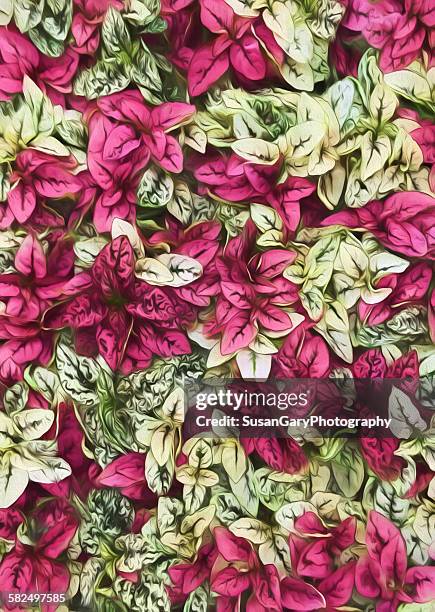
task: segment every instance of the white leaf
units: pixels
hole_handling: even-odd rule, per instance
[[[251,205],[250,210],[250,214],[253,221],[260,231],[264,232],[272,230],[280,231],[283,227],[283,223],[277,212],[273,208],[260,204],[256,203]]]
[[[177,254],[162,254],[157,257],[157,260],[167,267],[174,278],[165,284],[172,287],[179,287],[187,285],[193,282],[202,276],[203,270],[201,263],[194,259],[185,255]]]
[[[373,138],[373,134],[370,132],[366,132],[362,138],[361,149],[361,178],[364,182],[371,177],[377,172],[383,168],[391,153],[391,143],[389,137],[385,134],[379,134],[375,141]]]
[[[390,427],[391,432],[398,438],[407,439],[415,430],[424,431],[427,427],[425,422],[421,417],[417,409],[412,402],[408,395],[397,387],[393,387],[389,399],[389,417],[392,421]]]
[[[216,339],[207,337],[204,333],[204,324],[199,324],[193,329],[187,330],[187,334],[189,338],[203,348],[211,349],[220,342]]]
[[[136,261],[135,272],[136,277],[141,279],[152,285],[161,286],[169,285],[174,279],[173,275],[166,265],[157,259],[144,257]]]
[[[38,439],[49,430],[53,423],[54,419],[54,413],[52,410],[35,408],[21,411],[13,416],[13,421],[18,426],[22,433],[23,440],[34,440]]]
[[[168,417],[172,420],[181,423],[184,421],[184,390],[180,387],[176,387],[168,396],[164,402],[162,408],[162,412],[165,417]]]
[[[18,499],[25,490],[28,483],[29,478],[27,473],[13,466],[10,460],[12,456],[12,452],[6,452],[0,459],[0,508],[9,508]]]
[[[245,138],[247,139],[238,140],[232,143],[231,147],[235,153],[244,159],[253,163],[265,165],[273,165],[278,160],[280,152],[278,147],[276,144],[255,138]]]
[[[32,481],[46,484],[59,482],[71,475],[72,471],[68,463],[61,458],[53,457],[44,457],[39,460],[46,465],[42,468],[29,471],[29,477]]]
[[[254,340],[249,344],[249,348],[253,351],[257,353],[267,355],[277,353],[278,349],[265,335],[258,333]]]
[[[112,223],[111,232],[112,240],[113,240],[120,236],[126,236],[135,252],[138,257],[145,257],[145,249],[137,230],[133,225],[128,222],[124,220],[119,218],[115,218]]]
[[[31,141],[31,147],[38,150],[51,155],[60,156],[69,156],[70,152],[68,148],[63,145],[60,141],[55,138],[51,136],[39,136]]]
[[[220,350],[220,342],[217,342],[212,348],[209,353],[206,365],[207,369],[213,368],[221,365],[232,359],[236,353],[226,354],[228,355],[223,355]]]
[[[272,358],[270,354],[259,354],[249,349],[243,349],[236,355],[236,361],[239,367],[241,375],[245,379],[249,379],[266,380],[270,372],[272,362]]]

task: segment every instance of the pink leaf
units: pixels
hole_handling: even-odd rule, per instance
[[[277,439],[269,438],[259,438],[255,440],[255,447],[256,451],[267,464],[274,469],[282,472],[284,468],[284,454]]]
[[[126,315],[124,311],[111,310],[108,314],[99,324],[96,331],[96,339],[100,355],[104,358],[106,362],[113,371],[118,368],[124,352],[126,343],[130,332],[131,324],[130,318]]]
[[[405,581],[405,592],[411,595],[413,601],[417,603],[425,603],[435,600],[435,569],[434,565],[429,567],[414,567],[407,570]]]
[[[206,45],[197,51],[193,56],[189,66],[188,77],[189,92],[191,96],[197,96],[203,93],[225,73],[229,66],[229,58],[227,52],[224,52],[219,55],[215,55],[212,45]]]
[[[217,2],[214,0],[200,0],[200,14],[202,23],[210,32],[217,33],[225,33],[230,31],[232,27],[234,14],[229,5],[225,2]]]
[[[146,129],[151,127],[151,114],[145,103],[142,94],[137,90],[126,90],[122,92],[99,98],[97,102],[98,108],[107,116],[121,122],[131,122],[137,128]]]
[[[211,590],[219,594],[233,597],[237,596],[248,588],[250,584],[249,574],[241,572],[237,569],[232,567],[228,567],[217,574],[211,581]]]
[[[213,531],[213,533],[217,548],[219,552],[226,561],[230,562],[243,561],[249,563],[253,557],[253,550],[251,545],[247,541],[240,537],[236,536],[224,527],[216,527]]]
[[[39,55],[37,50],[26,37],[17,32],[12,31],[7,28],[1,28],[0,45],[0,53],[4,62],[10,64],[16,63],[19,64],[22,71],[30,73],[39,65]]]
[[[296,257],[296,253],[281,249],[273,249],[275,250],[268,251],[262,254],[258,265],[257,266],[257,273],[262,275],[268,278],[272,278],[283,272],[286,267],[293,263]]]
[[[264,78],[266,74],[266,62],[263,56],[257,39],[252,34],[246,34],[238,41],[230,47],[230,57],[231,63],[236,70],[245,77],[252,80],[260,80]]]
[[[304,514],[299,517],[295,520],[295,528],[300,532],[304,534],[317,535],[327,535],[327,530],[317,515],[313,512],[304,512]]]
[[[260,324],[266,329],[274,331],[283,331],[292,329],[293,325],[287,313],[275,306],[267,305],[264,309],[256,311],[256,316]]]
[[[25,223],[29,218],[35,209],[36,205],[36,196],[34,188],[30,185],[26,185],[21,180],[8,194],[8,204],[14,216],[19,223]]]
[[[95,260],[92,269],[92,275],[96,286],[100,288],[104,296],[111,297],[127,297],[133,288],[135,278],[134,273],[135,258],[132,246],[126,236],[119,236],[102,249]]]
[[[34,276],[37,278],[45,278],[47,271],[46,258],[40,242],[32,235],[28,234],[20,246],[15,257],[15,266],[18,271],[27,276]]]
[[[283,607],[295,611],[301,611],[306,612],[321,609],[326,607],[325,599],[323,596],[317,589],[297,578],[287,577],[281,581],[281,598]]]
[[[71,301],[56,306],[45,313],[44,320],[44,327],[50,329],[61,329],[65,327],[71,327],[75,329],[97,325],[107,314],[107,307],[101,304],[90,296],[86,294],[74,297]]]
[[[381,581],[381,570],[377,562],[371,561],[369,557],[364,556],[359,558],[356,568],[355,579],[355,584],[356,588],[360,594],[368,598],[373,599],[380,597],[381,590],[379,584]]]
[[[0,566],[0,582],[3,589],[13,593],[16,592],[25,593],[29,591],[29,588],[32,582],[33,568],[31,560],[29,558],[12,551],[4,556]]]
[[[163,154],[159,162],[160,166],[166,170],[173,173],[180,173],[183,168],[183,155],[182,150],[177,140],[172,136],[166,134],[165,141],[165,146]]]
[[[330,574],[332,569],[332,561],[327,551],[327,541],[323,539],[306,546],[301,555],[297,567],[297,571],[298,575],[305,576],[317,579],[324,578]]]
[[[335,607],[342,606],[348,603],[351,597],[354,586],[355,574],[355,562],[350,562],[336,570],[329,576],[319,583],[318,587],[320,592],[324,595],[328,607]]]
[[[187,119],[191,118],[195,112],[195,106],[189,104],[178,102],[164,103],[158,106],[152,111],[151,116],[153,125],[157,128],[165,131],[184,122]]]
[[[246,310],[237,312],[239,313],[231,319],[226,325],[223,334],[221,342],[221,351],[224,356],[246,347],[250,344],[257,334],[257,329],[250,319],[250,312]]]
[[[103,152],[103,158],[109,160],[117,160],[122,158],[132,151],[138,148],[141,142],[136,137],[136,133],[134,129],[127,125],[117,125],[110,133],[104,145]]]
[[[98,483],[104,486],[121,488],[131,484],[144,481],[145,477],[145,455],[141,453],[133,452],[119,457],[106,466],[97,479]]]
[[[391,542],[402,539],[398,529],[394,524],[381,514],[373,510],[369,514],[366,532],[366,543],[368,552],[371,557],[379,561],[380,561],[385,547]]]

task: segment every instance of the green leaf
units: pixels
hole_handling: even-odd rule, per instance
[[[324,39],[329,39],[334,36],[339,23],[342,18],[346,8],[339,2],[334,0],[320,0],[314,3],[314,5],[317,9],[316,19],[309,22],[309,26],[312,32],[317,36]]]
[[[192,591],[184,604],[183,612],[206,612],[210,609],[209,606],[208,592],[204,585],[201,585],[193,591]]]
[[[237,155],[250,162],[263,165],[273,165],[278,160],[280,152],[278,146],[274,143],[269,142],[256,138],[247,138],[240,140],[238,140],[231,144],[231,148]]]
[[[278,524],[284,529],[289,532],[294,532],[294,521],[306,512],[313,512],[317,515],[316,508],[312,503],[305,501],[296,501],[283,505],[275,514],[275,518]]]
[[[230,526],[230,530],[235,536],[246,539],[254,544],[262,544],[268,541],[271,535],[270,527],[266,524],[256,519],[245,517],[237,520]]]
[[[272,358],[270,354],[259,354],[248,348],[240,350],[237,354],[236,359],[242,378],[246,379],[267,380],[272,364]]]
[[[346,172],[340,161],[335,163],[333,170],[321,176],[320,176],[318,184],[317,191],[319,197],[328,209],[332,210],[338,206],[344,187],[346,179]]]
[[[251,205],[250,212],[252,220],[262,233],[266,232],[270,230],[275,230],[279,232],[283,229],[283,221],[276,211],[271,207],[256,203]]]
[[[44,7],[44,0],[14,0],[13,4],[14,12],[14,18],[16,26],[22,33],[27,32],[38,25],[42,18]]]
[[[167,494],[172,484],[174,475],[174,471],[175,467],[171,456],[165,465],[160,465],[153,456],[152,452],[148,452],[146,457],[145,466],[145,477],[150,490],[160,496]]]
[[[270,4],[270,8],[265,8],[262,14],[264,22],[274,35],[279,45],[286,51],[286,48],[291,48],[291,45],[294,44],[294,25],[292,15],[290,8],[290,4],[284,1],[275,0]]]
[[[189,146],[193,149],[201,153],[205,153],[207,144],[207,137],[205,132],[201,128],[196,125],[190,125],[185,127],[185,136],[184,140],[185,144]]]
[[[430,546],[433,542],[433,535],[435,532],[435,504],[427,500],[423,500],[423,503],[418,506],[413,524],[413,528],[419,539],[424,543]]]
[[[128,67],[119,59],[109,59],[105,60],[98,60],[92,67],[82,70],[76,78],[73,84],[73,94],[84,96],[88,99],[95,99],[102,96],[105,96],[122,91],[129,85],[131,80]]]
[[[294,36],[291,37],[291,40],[287,40],[275,34],[275,39],[289,57],[295,62],[303,64],[307,63],[312,59],[314,50],[313,45],[313,37],[308,27],[305,23],[299,21],[294,23]]]
[[[24,373],[24,379],[32,389],[40,393],[52,406],[61,396],[60,381],[57,374],[46,368],[39,366],[29,366]]]
[[[85,124],[82,120],[82,114],[73,110],[65,110],[62,115],[62,121],[56,126],[56,130],[60,137],[68,144],[84,150],[87,148],[87,129]]]
[[[124,18],[136,23],[137,25],[146,26],[153,23],[160,12],[160,0],[130,0],[124,14]],[[149,31],[148,27],[146,31]]]
[[[104,569],[105,563],[102,558],[94,557],[89,557],[82,566],[82,569],[80,573],[80,584],[79,588],[81,601],[84,606],[89,607],[93,600],[95,587],[97,586],[99,581],[98,578]]]
[[[360,241],[350,234],[348,234],[345,239],[340,242],[336,260],[334,263],[334,270],[340,272],[344,273],[354,281],[358,281],[366,272],[369,265],[369,259]]]
[[[385,516],[398,526],[400,526],[407,520],[409,509],[409,500],[404,499],[398,495],[391,483],[387,482],[379,482],[375,490],[374,501],[374,509]]]
[[[0,456],[0,508],[7,508],[13,505],[25,490],[29,480],[28,472],[14,467],[11,462],[12,452],[7,451]]]
[[[352,169],[348,176],[345,194],[345,202],[348,207],[359,207],[363,206],[373,199],[374,199],[377,193],[384,175],[384,171],[379,171],[367,180],[365,182],[361,180],[361,163],[359,160]]]
[[[191,192],[187,184],[183,181],[177,181],[175,185],[173,197],[168,203],[167,208],[168,212],[171,214],[184,225],[188,225],[190,220],[191,220],[193,208],[193,200]]]
[[[425,565],[429,559],[429,546],[421,541],[413,529],[410,525],[405,524],[404,526],[401,526],[401,533],[405,542],[408,558],[418,565]]]
[[[223,445],[221,459],[222,465],[230,478],[235,482],[239,481],[251,466],[246,456],[243,446],[236,440],[228,440]]]
[[[427,427],[426,423],[422,418],[418,410],[408,395],[404,393],[401,389],[393,386],[389,399],[389,405],[388,409],[391,422],[390,429],[396,438],[408,439],[411,435],[424,431]]]
[[[314,286],[309,289],[310,290],[305,289],[300,294],[301,303],[313,321],[318,321],[322,316],[324,312],[325,303],[325,299],[323,293],[319,288]]]
[[[427,77],[424,73],[421,66],[418,62],[415,62],[406,69],[385,74],[385,82],[398,93],[398,94],[415,101],[423,101],[431,102],[432,98],[430,85]]]
[[[0,26],[4,26],[8,25],[12,18],[13,14],[13,0],[0,0]]]
[[[260,545],[258,551],[259,557],[263,565],[274,565],[281,576],[287,576],[291,571],[291,562],[289,546],[285,538],[279,534],[273,533],[271,537],[265,542]]]
[[[138,205],[145,208],[160,208],[166,205],[172,199],[174,192],[174,182],[170,175],[163,170],[157,167],[150,167],[145,171],[143,175],[137,191]]]
[[[63,389],[72,399],[86,406],[90,406],[98,403],[98,396],[96,388],[96,383],[100,374],[100,370],[95,361],[86,357],[78,356],[74,352],[65,342],[61,340],[58,345],[56,353],[56,366]]]
[[[23,382],[19,382],[6,389],[3,399],[3,405],[6,411],[10,415],[15,414],[23,410],[27,404],[29,392],[28,388]]]
[[[157,260],[163,264],[169,271],[172,277],[169,281],[165,283],[167,286],[176,287],[180,287],[185,286],[197,280],[202,276],[203,270],[202,266],[199,261],[185,255],[174,253],[171,254],[165,253],[158,256]]]
[[[299,124],[289,129],[286,136],[291,145],[289,153],[291,158],[302,158],[310,155],[325,136],[325,127],[322,122],[315,120],[310,120]]]
[[[341,129],[350,115],[355,94],[355,86],[353,82],[350,78],[345,78],[333,84],[326,92],[325,97],[331,105],[338,120]]]
[[[46,409],[30,408],[32,409],[22,410],[13,416],[13,423],[20,429],[23,439],[27,441],[39,439],[40,437],[50,429],[54,421],[54,411]]]
[[[211,503],[215,505],[216,509],[216,515],[221,523],[228,526],[245,515],[245,513],[240,503],[234,494],[226,492],[221,492],[212,496]]]
[[[315,328],[325,339],[337,355],[347,363],[352,363],[353,357],[353,351],[350,338],[349,321],[347,311],[340,302],[336,301],[326,305],[325,313],[322,319],[316,324]]]
[[[400,604],[398,608],[398,612],[433,612],[433,602],[429,602],[427,603],[418,603]]]
[[[110,5],[104,19],[101,30],[102,41],[105,50],[109,56],[115,56],[122,51],[129,52],[131,45],[131,40],[130,35],[122,16],[120,12],[111,6]]]
[[[156,60],[162,58],[157,54],[153,54],[142,39],[141,44],[133,59],[133,63],[130,70],[130,76],[133,81],[137,83],[145,100],[152,104],[157,104],[162,101],[161,95],[162,87],[162,80],[159,71],[159,66]]]
[[[57,156],[69,156],[70,152],[68,148],[55,138],[51,136],[38,136],[32,140],[32,147],[47,154]]]
[[[361,179],[365,181],[375,174],[375,173],[383,168],[388,159],[391,154],[391,143],[389,137],[384,134],[379,134],[375,141],[372,132],[366,132],[363,137],[361,143]]]
[[[320,237],[310,249],[304,261],[304,276],[316,287],[322,290],[326,288],[331,278],[334,267],[334,264],[340,244],[340,235],[333,234]]]
[[[140,259],[136,262],[135,273],[136,277],[149,283],[150,284],[163,286],[172,281],[173,277],[172,273],[169,271],[168,267],[156,259],[144,257]]]
[[[256,516],[258,512],[259,502],[257,487],[254,470],[250,464],[248,470],[242,475],[240,479],[236,482],[229,477],[230,486],[232,491],[243,508],[252,516]]]
[[[34,469],[29,470],[29,477],[31,481],[45,484],[56,483],[70,476],[72,472],[71,468],[67,462],[61,458],[55,457],[38,457],[37,462],[35,460],[35,465]],[[13,460],[14,461],[16,459],[17,455]]]
[[[65,46],[63,37],[60,41],[53,37],[45,31],[41,24],[36,27],[36,28],[29,30],[28,35],[30,39],[40,52],[50,57],[60,57],[64,52]]]
[[[290,486],[273,480],[270,477],[271,470],[268,468],[261,468],[256,470],[256,474],[258,485],[258,493],[262,504],[273,511],[277,511],[283,504],[286,491]]]
[[[379,82],[375,87],[370,97],[369,109],[372,116],[376,121],[378,126],[381,126],[392,118],[398,105],[398,99],[390,87]]]
[[[24,127],[26,120],[26,116],[25,112],[28,108],[31,114],[32,122],[31,130],[28,137],[24,136],[28,129],[22,129],[22,136],[28,144],[36,136],[41,139],[45,136],[49,137],[54,128],[54,113],[52,104],[50,100],[32,80],[26,75],[23,79],[23,96],[27,106],[23,108],[22,123]]]
[[[336,457],[332,463],[332,470],[337,483],[345,497],[354,497],[360,489],[364,480],[365,469],[363,460],[359,451],[351,442],[348,442]]]

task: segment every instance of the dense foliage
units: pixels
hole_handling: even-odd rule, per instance
[[[435,598],[435,439],[433,427],[435,372],[435,296],[433,274],[435,255],[435,62],[435,8],[431,0],[111,0],[0,0],[0,592],[66,593],[66,603],[42,603],[43,612],[292,611],[430,612]],[[367,378],[422,379],[418,406],[399,387],[391,397],[390,415],[409,435],[389,438],[188,439],[183,434],[184,384],[212,376],[246,378]],[[28,603],[4,603],[5,611],[39,608]]]

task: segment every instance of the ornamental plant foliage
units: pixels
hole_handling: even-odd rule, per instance
[[[0,592],[5,593],[62,593],[65,602],[5,601],[1,609],[52,612],[280,611],[430,612],[435,598],[435,449],[433,401],[435,385],[435,169],[435,6],[427,0],[0,0]],[[230,378],[340,378],[344,389],[352,378],[420,378],[418,407],[403,388],[394,388],[390,397],[391,437],[382,439],[301,438],[190,438],[184,434],[184,384],[215,376]]]

